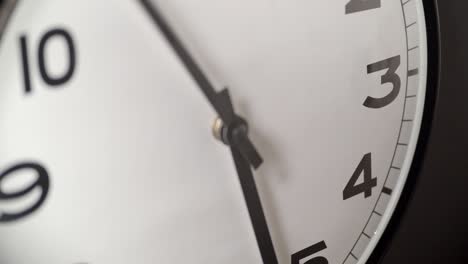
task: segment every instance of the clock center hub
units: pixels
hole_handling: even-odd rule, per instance
[[[212,131],[215,138],[220,141],[229,146],[235,144],[237,138],[248,135],[248,125],[246,121],[240,117],[236,117],[236,118],[230,125],[226,125],[222,120],[222,119],[218,117],[215,120],[213,124]]]

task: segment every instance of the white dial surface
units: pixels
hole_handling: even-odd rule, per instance
[[[110,264],[191,263],[250,264],[263,263],[242,190],[229,147],[216,140],[210,131],[217,114],[140,1],[121,0],[105,1],[83,0],[22,0],[17,4],[2,34],[0,48],[0,264]],[[292,0],[154,0],[150,3],[158,7],[218,91],[228,86],[236,112],[249,123],[249,137],[264,160],[254,177],[278,263],[305,264],[333,263],[344,264],[364,263],[372,252],[391,216],[404,186],[416,147],[424,106],[427,60],[424,12],[421,0],[348,0],[326,1]]]

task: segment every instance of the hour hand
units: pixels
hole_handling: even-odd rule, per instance
[[[234,119],[236,118],[236,116],[228,88],[224,88],[223,90],[217,93],[215,99],[213,103],[215,109],[218,114],[220,119],[222,120],[224,124],[229,124],[233,123]]]
[[[191,75],[198,85],[200,89],[214,108],[218,114],[220,119],[215,122],[215,135],[225,143],[237,147],[245,158],[254,168],[258,168],[262,164],[263,160],[247,136],[248,129],[247,122],[235,114],[229,94],[227,89],[217,93],[204,72],[185,46],[166,20],[156,4],[146,0],[140,0],[146,10],[174,50],[177,55],[181,60],[187,70]]]

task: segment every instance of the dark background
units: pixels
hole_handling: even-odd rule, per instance
[[[385,248],[381,256],[373,260],[381,264],[430,263],[445,263],[449,264],[468,263],[468,80],[468,0],[438,0],[436,4],[439,12],[440,38],[439,82],[432,121],[429,125],[431,129],[430,135],[426,134],[427,144],[420,165],[416,164],[417,175],[412,176],[411,196],[406,204],[405,208],[400,208],[400,219],[393,221],[390,233],[385,235]],[[432,49],[432,56],[437,51]]]

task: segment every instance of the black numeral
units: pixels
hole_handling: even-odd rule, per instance
[[[387,70],[385,74],[381,78],[381,84],[391,83],[393,87],[391,92],[387,96],[380,98],[367,97],[364,103],[364,106],[376,109],[385,107],[392,103],[398,96],[401,88],[401,80],[396,72],[400,65],[401,61],[400,56],[396,56],[388,59],[371,64],[367,66],[367,70],[368,74],[369,74],[384,70]]]
[[[343,191],[343,200],[346,200],[362,193],[364,193],[364,197],[367,198],[372,195],[372,188],[377,187],[377,179],[372,177],[372,162],[371,153],[367,153],[363,158],[347,184]],[[358,185],[357,182],[361,175],[363,174],[364,181]]]
[[[72,37],[70,33],[63,29],[52,29],[44,34],[44,35],[40,40],[38,51],[38,67],[42,80],[50,87],[56,87],[65,84],[72,78],[76,68],[76,48]],[[52,38],[57,38],[62,39],[67,48],[68,54],[68,65],[67,67],[60,76],[52,76],[49,71],[46,56],[46,49]],[[28,49],[28,39],[26,35],[22,35],[20,38],[20,48],[23,67],[24,89],[26,94],[31,93],[32,91],[30,64]]]
[[[379,8],[381,7],[381,0],[350,0],[346,6],[346,14],[350,14],[364,11]]]
[[[317,253],[326,249],[327,247],[325,242],[323,241],[320,242],[293,254],[291,257],[291,264],[300,264],[300,261]],[[316,256],[304,262],[304,264],[329,264],[328,260],[324,257],[320,256]]]
[[[0,222],[11,222],[28,216],[34,212],[39,209],[46,199],[49,189],[50,182],[48,173],[44,167],[36,163],[20,163],[6,170],[0,174],[0,202],[5,201],[9,201],[19,199],[26,196],[35,190],[39,188],[41,192],[40,196],[34,204],[28,208],[20,212],[11,213],[5,212],[0,209]],[[35,181],[30,185],[21,190],[14,192],[9,193],[2,190],[2,184],[9,178],[14,178],[21,170],[31,170],[37,173],[37,177]]]

